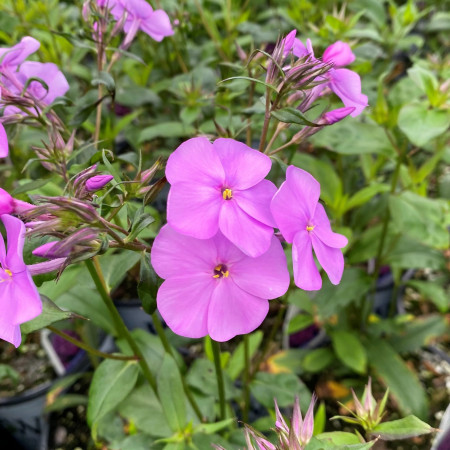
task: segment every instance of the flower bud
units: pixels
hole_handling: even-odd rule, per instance
[[[5,214],[10,214],[13,212],[14,208],[14,200],[12,196],[7,192],[4,189],[0,188],[0,215]]]
[[[5,130],[2,124],[0,122],[0,157],[3,158],[9,155],[9,149],[7,135]]]
[[[90,192],[94,192],[100,190],[114,178],[112,175],[97,175],[87,180],[85,186],[87,191]]]
[[[355,107],[346,107],[342,108],[339,108],[325,113],[319,122],[320,123],[324,122],[324,124],[331,125],[335,123],[340,121],[355,111]]]

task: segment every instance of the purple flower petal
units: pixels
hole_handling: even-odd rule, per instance
[[[0,158],[4,158],[8,156],[9,152],[9,148],[7,135],[5,130],[2,124],[0,122]]]
[[[16,348],[20,346],[21,340],[21,333],[19,325],[14,325],[9,322],[0,314],[0,339],[2,339],[13,344]]]
[[[311,239],[315,254],[320,264],[328,276],[332,284],[338,285],[342,277],[344,266],[344,260],[342,252],[339,248],[333,248],[326,245],[315,235],[311,234]]]
[[[42,303],[36,287],[30,275],[26,269],[25,271],[18,273],[13,273],[12,279],[9,283],[10,285],[10,294],[9,301],[20,301],[20,306],[16,308],[16,312],[14,318],[13,324],[21,324],[33,319],[41,314],[42,310]]]
[[[293,410],[293,414],[291,426],[293,430],[294,435],[298,438],[300,437],[300,432],[302,428],[303,424],[303,422],[300,405],[298,396],[296,396],[294,405]]]
[[[256,150],[252,149],[246,145],[233,139],[219,138],[213,142],[213,147],[220,159],[225,173],[225,187],[243,190],[251,187],[263,180],[270,170],[271,166],[271,161],[269,157]]]
[[[306,230],[309,218],[306,211],[300,206],[298,206],[298,198],[291,189],[288,183],[285,181],[272,199],[270,208],[276,224],[285,239],[288,243],[292,243],[295,235],[300,230]]]
[[[218,189],[222,187],[225,179],[225,173],[220,160],[213,148],[213,145],[205,138],[200,137],[191,139],[181,144],[171,155],[168,160],[166,168],[166,175],[167,179],[171,185],[182,182],[190,183],[194,182],[217,187]]]
[[[270,245],[273,232],[273,228],[269,227],[254,219],[244,212],[235,201],[231,200],[223,202],[219,218],[219,227],[223,234],[235,245],[248,256],[256,257],[261,255],[267,251]]]
[[[6,229],[7,235],[7,254],[5,260],[6,267],[3,269],[8,269],[15,273],[25,270],[25,264],[23,261],[23,250],[25,239],[25,226],[22,221],[15,217],[5,214],[0,216]]]
[[[293,29],[279,44],[283,45],[283,54],[286,56],[292,49],[294,45],[296,33],[297,33],[297,30]]]
[[[216,281],[211,274],[199,273],[166,279],[157,292],[157,303],[158,309],[168,326],[176,333],[182,336],[193,338],[197,338],[202,337],[208,334],[208,311],[212,295],[214,290],[217,286]]]
[[[309,55],[309,52],[305,45],[297,38],[294,39],[293,50],[293,54],[298,58],[302,58]]]
[[[164,37],[173,35],[174,33],[171,25],[170,20],[166,12],[162,10],[155,10],[150,16],[150,17],[141,23],[141,29],[156,41],[161,41]]]
[[[309,233],[305,230],[301,230],[294,236],[292,251],[294,277],[295,283],[299,288],[310,291],[322,289],[322,280],[313,258],[311,239]]]
[[[345,43],[341,41],[338,41],[328,47],[323,54],[322,59],[325,63],[332,62],[335,67],[341,67],[350,64],[355,60],[355,56],[350,48],[349,44]]]
[[[287,290],[289,286],[290,278],[287,268],[286,258],[281,244],[277,238],[273,236],[270,248],[266,253],[256,258],[247,257],[236,263],[230,267],[230,277],[241,289],[253,295],[266,299],[273,299],[282,296]]]
[[[233,192],[233,197],[240,208],[250,216],[270,227],[276,227],[275,221],[270,210],[270,203],[277,190],[276,186],[270,180],[262,180],[261,182],[250,188],[245,190],[237,190]]]
[[[354,112],[350,114],[353,118],[357,116],[368,106],[368,100],[367,96],[361,93],[361,81],[358,74],[348,69],[336,69],[329,72],[330,81],[329,86],[333,91],[342,101],[346,107],[353,107],[355,108]]]
[[[5,214],[9,214],[13,212],[14,208],[14,200],[12,196],[6,191],[4,189],[0,188],[0,215]]]
[[[305,171],[294,166],[288,166],[286,173],[286,183],[297,198],[297,203],[291,207],[296,208],[301,208],[308,220],[312,218],[320,196],[320,184],[312,175]]]
[[[314,217],[312,221],[315,226],[311,233],[316,235],[323,243],[330,247],[337,248],[341,248],[345,247],[349,243],[346,237],[340,234],[333,232],[330,225],[327,215],[323,206],[319,203],[316,208]]]
[[[194,274],[200,272],[209,273],[213,276],[213,269],[217,263],[217,253],[216,246],[209,240],[196,239],[179,233],[174,230],[169,225],[165,225],[160,231],[153,244],[151,252],[151,263],[157,274],[162,278],[177,277]]]
[[[208,314],[208,333],[213,340],[221,342],[227,341],[237,335],[250,333],[256,329],[262,322],[268,313],[269,305],[268,300],[263,299],[254,296],[246,292],[239,287],[229,278],[223,278],[217,281],[217,286],[213,293],[209,307]]]
[[[200,239],[205,239],[210,238],[217,233],[221,208],[225,202],[219,189],[205,185],[201,185],[195,182],[190,183],[182,182],[172,186],[169,193],[167,205],[167,219],[169,224],[178,232]]]
[[[0,48],[0,66],[10,66],[13,70],[23,62],[29,55],[33,53],[39,49],[40,45],[39,41],[29,36],[25,36],[19,43],[14,46],[10,48]]]
[[[247,258],[249,258],[233,244],[222,234],[223,233],[219,231],[212,239],[213,244],[217,250],[215,262],[214,267],[218,264],[222,264],[231,265],[236,263]]]

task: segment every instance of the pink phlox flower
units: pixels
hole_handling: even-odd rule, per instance
[[[4,74],[5,71],[15,71],[19,65],[23,63],[28,56],[33,53],[39,49],[40,45],[39,41],[29,36],[25,36],[19,43],[14,46],[10,48],[0,48],[0,73]]]
[[[224,235],[247,255],[255,257],[261,255],[269,248],[275,224],[270,211],[270,202],[276,191],[275,184],[264,179],[271,167],[271,161],[269,157],[234,140],[221,138],[211,143],[206,138],[201,137],[188,140],[179,146],[170,156],[166,168],[166,176],[171,186],[168,199],[167,212],[167,220],[172,227],[179,232],[200,239],[212,238],[220,230]]]
[[[24,323],[40,315],[42,311],[42,305],[38,291],[34,284],[29,271],[23,260],[23,249],[25,238],[25,227],[21,220],[3,213],[0,217],[6,229],[7,237],[7,252],[4,241],[0,236],[0,312],[0,338],[5,340],[17,347],[20,345],[21,339],[20,324]]]
[[[36,100],[46,105],[51,104],[56,98],[64,95],[69,89],[69,85],[64,75],[54,63],[44,63],[27,61],[21,65],[18,72],[14,74],[16,79],[15,83],[9,82],[5,83],[10,91],[20,96],[22,91],[21,86],[25,86],[28,80],[32,78],[38,78],[42,80],[46,83],[48,89],[40,82],[36,80],[31,81],[27,87],[27,93]],[[12,105],[5,107],[4,116],[15,114],[25,114],[22,110]]]
[[[356,58],[348,44],[341,41],[337,41],[326,49],[322,57],[322,63],[333,64],[333,67],[325,74],[318,78],[327,82],[320,85],[315,88],[315,98],[327,87],[332,90],[342,101],[346,107],[353,107],[354,109],[350,115],[354,117],[358,116],[368,105],[368,99],[366,95],[361,93],[361,79],[357,73],[342,67],[352,63]],[[307,38],[306,46],[296,37],[292,46],[293,55],[299,58],[303,58],[307,56],[316,61],[311,41]]]
[[[7,135],[4,127],[0,122],[0,158],[4,158],[8,156],[9,152],[9,147]]]
[[[114,0],[107,3],[108,8],[111,8],[111,13],[118,22],[126,14],[126,19],[124,25],[124,30],[127,35],[125,41],[124,46],[129,45],[134,38],[139,29],[149,35],[150,37],[159,42],[165,37],[170,36],[174,34],[169,18],[166,12],[162,10],[155,10],[144,0]]]
[[[21,215],[26,212],[34,208],[34,205],[14,198],[6,191],[0,187],[0,215],[5,214],[10,214]]]
[[[343,255],[340,249],[347,245],[347,238],[332,231],[324,207],[318,202],[320,194],[320,184],[308,172],[293,166],[289,166],[286,173],[286,180],[275,195],[271,203],[271,210],[277,226],[288,243],[293,243],[292,251],[293,259],[294,279],[297,286],[305,290],[319,290],[322,285],[322,280],[313,258],[313,249],[320,264],[333,284],[338,284],[342,276],[344,265]]]
[[[178,233],[169,225],[165,225],[154,241],[151,254],[151,262],[157,274],[165,280],[159,289],[157,296],[157,306],[168,326],[177,334],[192,338],[199,338],[209,334],[216,341],[226,341],[240,334],[250,333],[258,327],[267,315],[269,304],[268,300],[276,298],[284,294],[289,286],[289,274],[287,270],[285,254],[278,239],[272,235],[270,246],[267,252],[256,258],[248,257],[219,232],[211,239],[198,239]]]

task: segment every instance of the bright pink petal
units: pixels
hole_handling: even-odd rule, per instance
[[[204,184],[213,187],[222,188],[225,178],[225,174],[220,160],[213,148],[212,144],[204,137],[190,139],[179,146],[171,155],[168,160],[166,168],[166,176],[169,183],[173,185],[182,182],[192,183],[192,182]]]
[[[323,54],[322,59],[325,63],[332,62],[335,67],[341,67],[350,64],[355,60],[355,56],[350,48],[349,44],[345,43],[341,41],[338,41],[328,47]]]
[[[20,273],[13,273],[10,283],[10,302],[18,302],[14,319],[14,324],[21,324],[33,319],[40,315],[42,311],[42,303],[36,287],[30,275],[27,270]]]
[[[193,275],[181,275],[180,277],[167,279],[161,286],[158,291],[157,298],[157,303],[158,309],[165,321],[172,331],[182,336],[193,338],[199,338],[208,334],[208,329],[207,325],[208,317],[208,311],[212,295],[217,284],[217,280],[213,278],[211,274],[205,274],[201,273]]]
[[[195,182],[189,183],[184,182],[175,184],[170,188],[167,204],[167,221],[177,232],[201,239],[205,239],[210,238],[217,233],[219,221],[219,214],[224,201],[220,190],[206,185],[202,185]]]
[[[151,252],[151,263],[157,274],[164,279],[172,277],[176,277],[198,273],[205,273],[213,275],[213,270],[216,264],[217,256],[217,252],[215,244],[210,240],[202,240],[180,234],[168,225],[162,227],[153,244]]]
[[[214,149],[219,157],[225,172],[225,187],[243,190],[251,187],[263,180],[270,170],[271,166],[271,161],[269,157],[258,151],[253,149],[242,143],[232,139],[220,138],[213,142]]]
[[[267,300],[256,297],[246,292],[239,287],[228,277],[217,280],[217,286],[213,293],[208,312],[208,333],[213,340],[221,342],[227,341],[237,335],[250,333],[260,325],[268,313],[269,305]]]
[[[297,199],[296,204],[291,206],[294,208],[300,208],[304,213],[308,220],[314,216],[314,212],[320,196],[320,184],[311,174],[295,166],[288,166],[286,173],[286,182]]]
[[[270,245],[273,232],[273,228],[263,224],[251,217],[241,209],[234,200],[223,201],[219,219],[219,225],[220,229],[225,236],[245,254],[252,257],[256,257],[261,255],[267,251]]]
[[[361,81],[358,74],[348,69],[337,69],[329,72],[330,82],[329,86],[333,91],[342,101],[346,107],[353,107],[355,108],[354,112],[350,114],[353,118],[357,116],[368,106],[368,100],[367,96],[361,93]]]
[[[12,196],[6,191],[4,189],[0,188],[0,215],[5,214],[9,214],[13,212],[14,208],[14,200]],[[1,124],[0,126],[0,131],[1,129]]]
[[[275,406],[276,418],[275,426],[280,429],[287,433],[289,432],[289,428],[286,423],[279,409],[276,399],[274,399]]]
[[[280,43],[280,45],[283,45],[283,54],[286,56],[292,49],[294,45],[295,38],[297,31],[297,30],[293,29]]]
[[[299,230],[305,230],[308,223],[308,218],[303,208],[297,206],[298,202],[297,196],[292,191],[292,190],[285,180],[271,201],[271,211],[277,227],[278,227],[284,238],[288,243],[292,243],[295,235]]]
[[[6,321],[4,317],[0,314],[0,339],[4,340],[13,344],[16,348],[20,346],[21,340],[21,333],[19,325],[14,325]]]
[[[23,258],[23,250],[25,239],[25,226],[22,221],[15,217],[5,214],[0,217],[6,229],[7,235],[7,253],[5,261],[7,267],[3,268],[11,270],[14,273],[23,271],[26,267]]]
[[[303,425],[303,421],[300,406],[299,400],[298,396],[296,396],[293,410],[293,414],[291,426],[293,428],[293,432],[297,438],[300,437],[300,432],[302,428]]]
[[[323,243],[330,247],[337,248],[341,248],[345,247],[349,243],[346,237],[340,234],[333,232],[330,225],[327,215],[323,206],[319,203],[316,208],[315,214],[312,220],[313,225],[315,226],[313,231],[311,233],[316,235]]]
[[[4,158],[8,156],[9,152],[9,148],[7,135],[3,125],[0,122],[0,158]]]
[[[155,10],[146,20],[141,22],[141,29],[155,40],[160,42],[164,37],[173,35],[174,33],[171,25],[170,20],[166,12],[162,10]]]
[[[228,266],[233,264],[248,257],[232,243],[223,235],[221,231],[218,232],[211,240],[217,250],[215,263],[213,267],[219,264],[224,264]]]
[[[288,290],[290,279],[286,259],[283,249],[279,240],[273,235],[270,248],[266,253],[256,258],[247,257],[229,267],[230,275],[232,279],[240,288],[249,293],[258,297],[266,299],[273,299],[282,296]]]
[[[0,49],[0,58],[1,60],[0,65],[5,66],[10,66],[14,68],[21,64],[29,55],[37,51],[40,46],[39,41],[29,36],[25,36],[19,43],[14,46],[10,48],[4,48]]]
[[[315,394],[313,394],[310,404],[304,418],[304,420],[300,435],[300,440],[303,444],[309,442],[313,435],[314,427],[314,407],[316,400]]]
[[[305,230],[301,230],[294,236],[292,251],[294,277],[295,283],[299,288],[310,291],[315,290],[319,290],[322,286],[322,280],[313,258],[311,239],[309,233]]]
[[[311,234],[311,239],[315,254],[320,264],[328,276],[332,284],[337,285],[340,281],[343,273],[344,265],[344,260],[342,252],[339,248],[333,248],[326,245],[315,235]]]
[[[308,48],[307,50],[306,46],[297,38],[294,39],[293,50],[293,54],[298,58],[302,58],[309,55]]]
[[[270,210],[270,203],[277,190],[276,186],[270,180],[262,180],[261,182],[250,188],[242,191],[238,190],[233,192],[233,197],[240,208],[250,216],[270,227],[276,227],[276,224]]]

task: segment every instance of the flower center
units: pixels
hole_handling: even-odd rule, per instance
[[[222,190],[222,195],[224,200],[230,200],[232,197],[232,190],[228,188],[226,188]]]
[[[0,269],[0,283],[6,281],[7,281],[12,278],[12,272],[8,269]]]
[[[315,226],[316,225],[307,225],[306,230],[309,232],[314,230]]]
[[[214,272],[213,278],[223,278],[223,277],[227,278],[229,275],[229,271],[226,265],[224,264],[218,264],[214,269],[213,274]]]

